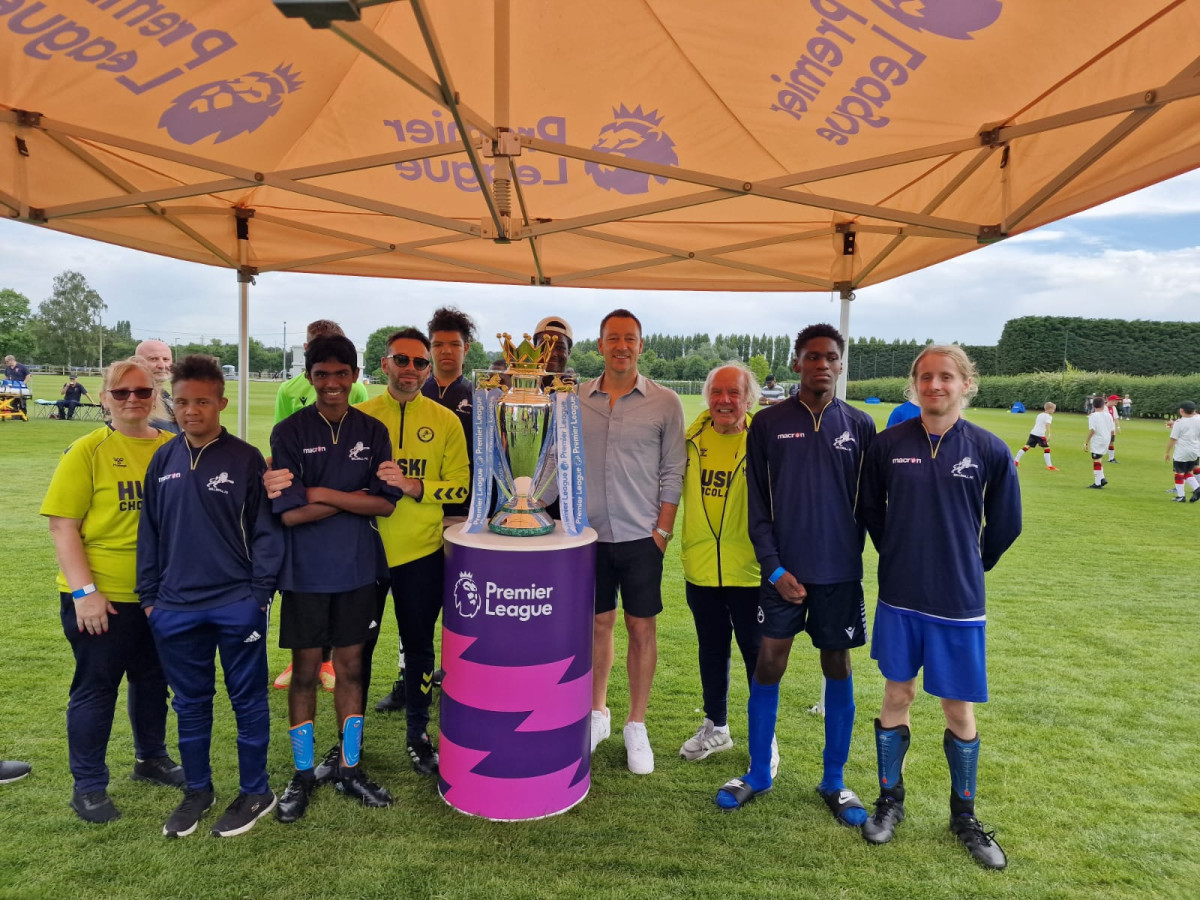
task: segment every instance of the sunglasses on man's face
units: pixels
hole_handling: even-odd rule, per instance
[[[421,357],[410,357],[405,354],[394,354],[389,357],[397,367],[402,368],[408,366],[410,362],[416,371],[422,371],[428,368],[430,364],[430,359]]]
[[[150,387],[143,387],[139,388],[122,388],[110,389],[108,393],[118,401],[126,401],[132,393],[137,399],[148,399],[152,397],[154,393],[154,388]]]

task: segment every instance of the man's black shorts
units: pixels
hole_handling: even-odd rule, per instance
[[[1043,436],[1039,436],[1032,434],[1030,434],[1027,439],[1026,446],[1031,447],[1044,447],[1048,448],[1048,440]]]
[[[857,581],[825,585],[804,585],[808,595],[802,604],[789,603],[782,598],[773,584],[763,581],[759,594],[759,608],[764,638],[788,639],[803,631],[808,631],[814,647],[820,650],[844,650],[862,646],[866,643],[866,623],[864,597],[861,582]]]
[[[595,614],[616,610],[618,591],[625,613],[636,618],[652,618],[662,611],[661,587],[664,557],[653,538],[648,538],[624,542],[601,542],[597,544],[596,569]]]
[[[1181,461],[1177,460],[1173,460],[1173,469],[1176,474],[1180,474],[1187,475],[1193,472],[1197,465],[1200,464],[1200,460]]]
[[[373,581],[354,590],[334,593],[315,593],[283,591],[279,627],[279,647],[287,649],[307,649],[323,647],[346,647],[364,643],[377,629],[377,584]]]

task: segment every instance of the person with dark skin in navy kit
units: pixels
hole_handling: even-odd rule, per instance
[[[270,436],[274,467],[290,470],[292,481],[273,502],[286,527],[286,555],[279,581],[281,591],[280,646],[292,649],[293,675],[289,691],[290,734],[296,771],[277,807],[276,816],[282,822],[294,822],[304,815],[318,781],[314,756],[315,691],[324,645],[332,645],[336,679],[334,699],[340,738],[321,769],[329,772],[338,791],[371,807],[389,806],[393,800],[387,790],[370,780],[360,766],[364,702],[362,688],[363,648],[378,627],[376,612],[376,581],[388,571],[374,518],[391,516],[400,493],[379,479],[377,469],[392,458],[392,445],[385,426],[349,404],[349,391],[358,378],[357,351],[345,336],[328,336],[311,341],[305,355],[306,372],[316,391],[316,402],[278,423]]]

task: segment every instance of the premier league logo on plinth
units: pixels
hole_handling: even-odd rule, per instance
[[[500,333],[504,367],[476,372],[473,430],[474,469],[470,512],[465,531],[474,533],[485,528],[509,536],[539,536],[553,531],[555,526],[542,499],[552,484],[557,486],[564,532],[576,536],[586,525],[580,405],[575,380],[545,371],[558,337],[552,333],[535,346],[529,334],[516,346],[508,333]],[[496,483],[501,506],[493,515],[488,515],[492,481]]]

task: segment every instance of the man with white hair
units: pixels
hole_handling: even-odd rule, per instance
[[[135,355],[148,361],[152,370],[154,379],[160,391],[160,403],[156,403],[155,409],[150,420],[151,426],[180,435],[181,431],[175,420],[173,404],[169,389],[173,359],[171,347],[163,341],[155,339],[148,339],[139,343],[135,350]]]

